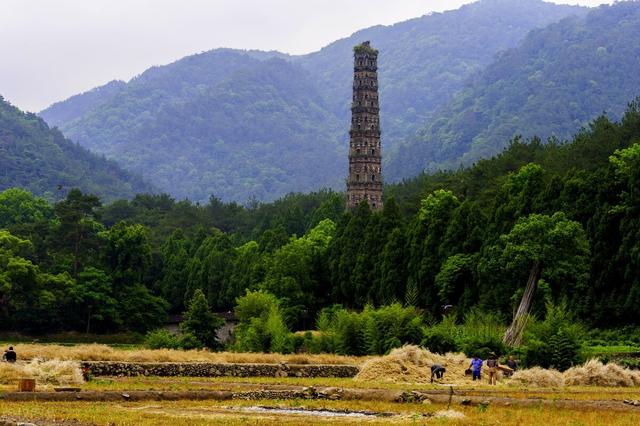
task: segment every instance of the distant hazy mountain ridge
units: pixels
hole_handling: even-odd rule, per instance
[[[385,163],[392,162],[400,142],[421,127],[459,91],[467,80],[490,64],[496,52],[515,46],[531,29],[543,27],[570,15],[585,13],[583,8],[557,5],[535,0],[484,0],[450,12],[425,16],[391,26],[378,26],[363,30],[309,55],[291,57],[275,52],[239,51],[220,49],[188,57],[166,66],[154,67],[124,85],[117,82],[55,104],[40,115],[80,144],[116,160],[126,168],[140,173],[160,188],[177,196],[203,201],[213,194],[224,199],[245,200],[250,197],[271,200],[291,191],[306,191],[328,186],[341,189],[346,175],[346,154],[352,72],[352,46],[368,39],[380,52],[381,109]],[[406,172],[386,173],[391,180],[406,177]]]

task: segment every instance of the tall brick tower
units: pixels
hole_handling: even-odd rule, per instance
[[[377,73],[377,59],[378,51],[371,47],[367,41],[354,47],[354,79],[353,86],[352,119],[350,134],[349,169],[349,176],[347,182],[347,208],[354,209],[362,200],[366,200],[372,210],[377,211],[382,209],[383,205],[382,195],[383,187],[381,176],[381,154],[379,108]]]

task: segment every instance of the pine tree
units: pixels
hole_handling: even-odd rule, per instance
[[[201,289],[197,289],[194,293],[193,297],[190,302],[189,307],[184,316],[184,320],[181,324],[181,328],[183,332],[192,334],[207,347],[211,349],[219,347],[220,343],[217,338],[217,330],[224,325],[224,320],[220,317],[210,311],[209,305],[205,296]]]

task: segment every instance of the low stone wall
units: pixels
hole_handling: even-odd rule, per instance
[[[221,377],[225,376],[234,377],[336,377],[347,378],[354,377],[359,371],[358,366],[348,365],[331,365],[269,364],[212,363],[140,363],[96,361],[81,362],[82,369],[87,369],[95,376],[153,376],[176,377],[182,376],[193,377]]]

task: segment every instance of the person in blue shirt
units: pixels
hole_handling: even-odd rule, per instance
[[[471,361],[470,367],[469,367],[472,371],[472,377],[474,381],[476,380],[480,380],[481,378],[481,371],[483,363],[482,359],[474,355]]]

